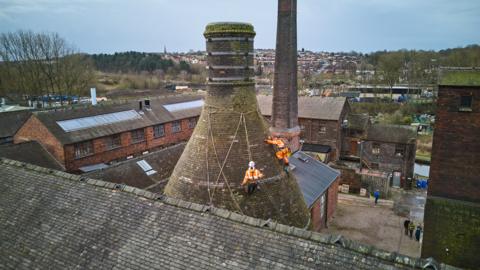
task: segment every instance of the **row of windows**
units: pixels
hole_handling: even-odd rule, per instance
[[[86,141],[74,145],[74,157],[78,159],[84,157],[94,154],[93,141]],[[121,147],[121,134],[116,134],[104,138],[105,146],[107,150],[112,150]],[[133,144],[145,141],[146,140],[144,128],[130,131],[131,137],[131,143]],[[165,127],[163,123],[159,125],[153,126],[154,138],[160,138],[165,136]],[[181,121],[173,121],[172,124],[172,133],[178,133],[182,131]],[[196,125],[196,118],[189,118],[188,121],[188,128],[193,129]]]

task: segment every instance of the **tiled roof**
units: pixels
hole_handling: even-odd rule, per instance
[[[313,97],[299,96],[298,99],[298,117],[300,118],[315,119],[340,121],[342,111],[347,104],[347,101],[345,97]],[[262,114],[267,116],[271,116],[272,106],[272,96],[262,95],[257,95],[257,99],[260,110]]]
[[[35,141],[29,141],[21,143],[17,144],[5,145],[0,146],[0,157],[6,158],[23,162],[29,163],[43,167],[58,170],[66,170],[44,147],[39,143]]]
[[[148,190],[154,192],[162,192],[173,170],[185,147],[185,143],[181,143],[161,150],[155,151],[145,155],[109,166],[110,167],[85,174],[83,175],[85,176],[110,182],[124,184],[131,186]],[[148,176],[141,167],[136,163],[143,160],[144,160],[157,172]]]
[[[327,190],[338,177],[341,174],[336,170],[331,168],[327,165],[315,159],[300,151],[298,151],[291,156],[289,160],[294,167],[292,173],[295,177],[304,197],[306,204],[310,208],[319,197],[327,191]]]
[[[29,111],[15,111],[11,112],[4,112],[0,113],[0,138],[2,138],[13,137],[15,134],[30,116],[32,113]]]
[[[183,119],[200,115],[202,107],[171,112],[165,109],[163,105],[182,102],[197,100],[201,99],[201,96],[189,95],[183,95],[179,96],[175,96],[156,98],[150,100],[151,108],[149,111],[143,107],[143,111],[139,112],[139,100],[119,104],[90,106],[83,108],[68,109],[59,111],[37,112],[34,114],[62,144],[69,144],[120,133],[127,131]],[[60,121],[82,118],[128,111],[135,110],[140,113],[141,118],[96,126],[89,128],[68,132],[61,128],[57,122]]]
[[[415,143],[416,135],[416,129],[415,127],[400,125],[392,125],[374,124],[368,128],[367,141],[375,141],[395,143],[401,143],[406,144]]]
[[[221,209],[190,203],[166,197],[138,189],[42,168],[9,160],[0,159],[0,269],[217,269],[421,269],[428,261],[421,259],[416,259],[384,251],[348,240],[340,236],[330,236],[241,215]],[[436,269],[449,269],[442,264]]]

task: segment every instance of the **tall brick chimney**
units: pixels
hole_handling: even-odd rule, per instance
[[[227,209],[258,218],[271,219],[281,223],[302,227],[308,225],[309,213],[295,179],[285,173],[281,165],[276,158],[273,148],[263,141],[268,135],[268,126],[259,111],[255,93],[253,58],[255,33],[252,25],[241,23],[216,23],[207,25],[204,35],[207,40],[208,81],[204,107],[194,131],[165,189],[165,195],[201,204],[210,204],[216,207]],[[256,162],[256,168],[263,172],[264,177],[259,184],[260,188],[251,195],[247,195],[241,183],[250,160]]]
[[[297,20],[296,16],[297,8],[297,0],[278,0],[278,16],[277,31],[276,52],[274,81],[272,111],[272,126],[270,129],[272,136],[285,138],[289,140],[292,151],[299,150],[299,141],[300,129],[298,123],[298,105],[297,82]]]

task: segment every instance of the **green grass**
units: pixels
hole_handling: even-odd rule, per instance
[[[441,77],[439,85],[446,85],[473,86],[480,86],[480,70],[471,70],[467,71],[444,71],[443,75]]]
[[[431,153],[424,152],[418,151],[417,150],[416,156],[416,160],[424,162],[428,162],[428,164],[431,160]]]

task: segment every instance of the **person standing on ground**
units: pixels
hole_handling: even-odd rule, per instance
[[[404,222],[404,227],[405,235],[409,236],[408,235],[409,229],[410,220],[408,219],[407,218]]]
[[[413,234],[414,229],[415,231],[415,225],[413,221],[412,220],[409,224],[409,236],[412,240]]]
[[[420,237],[422,232],[422,227],[419,225],[418,225],[415,232],[415,238],[418,243],[420,241]]]
[[[374,192],[375,204],[376,205],[377,205],[380,194],[379,190],[377,190]]]

